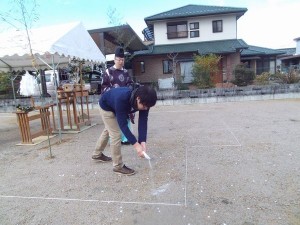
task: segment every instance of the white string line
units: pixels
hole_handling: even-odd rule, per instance
[[[174,206],[183,206],[182,204],[168,203],[164,203],[156,202],[158,203],[144,202],[139,202],[121,201],[113,201],[106,200],[108,201],[103,200],[89,199],[83,199],[65,198],[58,198],[40,197],[21,196],[10,196],[0,195],[0,198],[8,198],[27,199],[31,199],[46,200],[65,201],[69,201],[86,202],[90,202],[109,203],[128,204],[148,205],[155,205]]]
[[[239,145],[239,146],[243,146],[241,144],[235,135],[231,130],[227,124],[222,120],[222,122],[225,126],[226,128],[231,134],[235,139]]]
[[[187,207],[187,180],[188,168],[187,164],[188,166],[187,151],[187,147],[185,151],[186,159],[186,164],[185,179],[185,207]]]

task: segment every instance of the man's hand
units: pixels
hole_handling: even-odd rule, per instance
[[[146,142],[141,142],[141,146],[143,147],[143,151],[145,151],[145,153],[147,149],[146,148]]]
[[[133,145],[134,147],[137,152],[138,156],[144,158],[143,150],[144,152],[142,145],[137,142]]]

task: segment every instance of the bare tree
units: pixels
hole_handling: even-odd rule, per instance
[[[32,64],[34,68],[37,68],[36,61],[32,51],[31,42],[29,31],[32,26],[32,24],[38,20],[37,8],[38,6],[35,0],[14,0],[11,5],[11,8],[6,12],[1,12],[0,10],[0,19],[8,25],[13,28],[17,30],[25,30],[26,34],[26,38],[28,43],[30,55],[32,59]],[[14,76],[16,75],[11,75],[10,80],[13,81],[18,75]],[[14,95],[14,100],[15,98],[15,93],[13,93]]]
[[[32,60],[32,65],[33,67],[36,71],[36,75],[37,75],[39,71],[35,56],[33,53],[31,44],[31,40],[29,31],[32,27],[33,23],[37,21],[39,19],[37,11],[38,5],[35,0],[14,0],[12,3],[12,8],[10,9],[6,12],[0,12],[0,19],[4,22],[8,24],[10,26],[18,30],[25,30],[26,40],[27,40],[30,56]],[[51,151],[51,147],[48,130],[48,127],[46,128],[48,137],[49,145],[50,158],[54,158]],[[12,77],[11,81],[13,86],[13,80],[16,79]],[[43,117],[46,115],[42,115]]]
[[[14,0],[14,4],[13,4],[11,9],[7,12],[0,12],[0,16],[1,20],[18,30],[25,30],[26,34],[27,41],[29,46],[30,55],[32,59],[32,64],[35,69],[36,67],[36,61],[32,51],[31,41],[29,31],[31,28],[33,23],[37,21],[39,17],[38,18],[37,8],[38,6],[35,0]]]
[[[116,28],[112,31],[115,34],[113,35],[117,38],[113,41],[115,42],[114,44],[118,46],[121,46],[126,50],[132,41],[136,38],[134,35],[130,36],[126,36],[122,29],[122,25],[123,26],[129,25],[125,23],[122,23],[123,18],[119,12],[114,8],[109,7],[107,13],[107,15],[109,19],[108,24]],[[110,49],[111,51],[114,49]]]
[[[177,63],[178,61],[176,59],[178,55],[178,53],[173,53],[175,52],[167,54],[168,58],[172,60],[172,74],[174,81],[175,82],[177,74]]]
[[[29,30],[32,26],[32,24],[38,20],[37,8],[38,6],[35,0],[15,0],[11,2],[11,7],[8,11],[4,12],[0,12],[0,19],[5,23],[11,27],[17,30],[25,30],[26,34],[27,41],[29,46],[30,55],[32,59],[32,64],[35,69],[37,67],[35,58],[32,52],[31,42],[30,37]],[[14,100],[16,99],[15,95],[14,86],[14,80],[20,75],[18,74],[14,75],[10,74],[9,78],[11,81],[13,92]]]
[[[112,26],[117,26],[122,25],[122,23],[123,17],[117,12],[116,8],[109,7],[107,11],[107,15],[109,19],[108,24]]]

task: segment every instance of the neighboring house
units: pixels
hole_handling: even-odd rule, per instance
[[[291,69],[295,69],[300,70],[300,37],[294,39],[296,42],[296,48],[286,49],[281,49],[282,52],[283,50],[285,54],[282,55],[279,59],[281,62],[281,71],[284,72],[288,72],[290,68]]]
[[[221,61],[219,65],[220,71],[213,77],[214,83],[222,83],[233,79],[232,71],[236,65],[240,63],[240,55],[241,51],[249,47],[242,39],[237,39],[237,20],[248,10],[244,8],[226,7],[197,5],[188,5],[148,17],[144,19],[148,27],[143,31],[146,39],[154,43],[148,46],[148,50],[139,51],[135,52],[132,64],[133,73],[137,81],[145,83],[157,82],[158,79],[174,77],[177,81],[180,77],[184,77],[183,83],[191,83],[193,78],[191,72],[195,54],[205,55],[213,53],[222,57]]]
[[[279,69],[281,70],[279,71],[285,72],[286,70],[285,66],[286,65],[282,64],[282,60],[280,59],[290,57],[294,55],[295,55],[296,51],[296,48],[283,48],[281,49],[277,49],[278,51],[282,51],[283,53],[283,54],[278,56],[276,60],[276,64],[278,68]]]
[[[127,25],[123,25],[117,26],[104,28],[89,30],[88,31],[92,38],[95,42],[98,47],[103,53],[106,56],[108,56],[107,59],[108,62],[112,60],[114,59],[109,57],[110,54],[114,54],[117,46],[123,46],[126,50],[130,56],[134,51],[135,51],[148,49],[147,48],[146,46],[140,38],[131,27],[130,25],[126,24]]]
[[[253,46],[249,45],[249,48],[241,51],[241,62],[247,64],[248,68],[252,68],[256,75],[260,75],[264,72],[269,72],[272,74],[276,73],[277,64],[276,60],[278,56],[282,55],[285,53],[283,51],[266,48],[255,46]]]
[[[132,52],[140,50],[147,49],[143,42],[140,38],[131,27],[130,25],[126,24],[127,25],[123,25],[117,26],[104,28],[89,30],[88,31],[91,36],[95,42],[96,44],[103,53],[105,55],[113,54],[115,52],[115,48],[118,46],[123,45],[126,49],[127,51],[132,53]]]
[[[300,55],[300,37],[296,38],[293,40],[296,41],[296,55]]]
[[[96,44],[106,57],[106,67],[109,67],[113,65],[114,56],[115,50],[117,46],[123,46],[126,51],[126,55],[130,59],[134,51],[143,50],[148,48],[146,46],[140,38],[128,24],[123,25],[89,30],[87,30]],[[133,76],[131,66],[127,59],[125,66],[131,76]]]

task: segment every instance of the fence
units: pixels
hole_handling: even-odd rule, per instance
[[[191,90],[172,90],[158,91],[158,99],[161,100],[169,99],[192,98],[205,98],[216,97],[237,96],[260,95],[272,94],[293,93],[300,93],[300,83],[295,84],[286,84],[276,85],[254,86],[254,85],[242,87],[222,88],[201,89]]]
[[[158,100],[163,101],[171,100],[188,99],[209,99],[216,98],[237,97],[257,96],[270,95],[275,95],[293,93],[300,93],[300,83],[295,84],[268,85],[262,86],[252,86],[225,88],[199,89],[193,90],[157,90]],[[15,99],[17,100],[9,99],[0,100],[0,112],[15,112],[15,106],[19,104],[25,106],[30,104],[30,98]],[[89,95],[89,103],[92,109],[98,102],[100,95]],[[48,98],[41,99],[38,101],[43,101],[43,104],[51,104],[55,103],[55,97]]]

